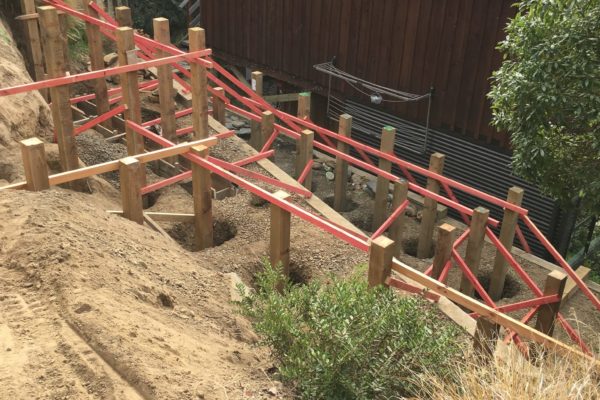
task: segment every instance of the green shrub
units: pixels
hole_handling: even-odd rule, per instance
[[[249,294],[241,304],[243,313],[251,319],[264,344],[269,346],[280,363],[281,377],[295,386],[302,399],[394,399],[417,394],[417,376],[427,371],[443,378],[449,377],[450,365],[460,354],[458,330],[440,317],[430,304],[416,297],[403,297],[391,290],[380,288],[369,290],[364,278],[355,277],[345,280],[333,278],[327,283],[314,282],[301,286],[293,286],[282,278],[280,271],[268,266],[258,275],[256,292]],[[284,282],[281,294],[275,287]]]

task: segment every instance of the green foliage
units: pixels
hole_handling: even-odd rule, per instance
[[[170,0],[130,0],[129,2],[132,12],[134,27],[142,30],[149,35],[153,35],[153,18],[162,17],[169,19],[172,42],[176,44],[186,35],[188,26],[187,16],[186,13],[187,9],[181,10]]]
[[[520,3],[518,15],[508,24],[506,39],[498,45],[505,58],[501,68],[494,73],[492,88],[489,94],[492,104],[494,125],[510,133],[514,152],[513,167],[518,174],[538,184],[548,194],[559,200],[567,207],[571,207],[571,199],[580,195],[583,207],[600,211],[600,98],[600,0],[525,0]]]
[[[426,301],[413,297],[401,297],[391,290],[380,288],[369,290],[364,279],[357,276],[347,280],[333,278],[327,283],[314,282],[301,286],[293,286],[282,278],[280,271],[267,265],[257,278],[257,290],[241,303],[244,314],[252,319],[256,331],[281,363],[280,372],[283,379],[295,385],[302,399],[397,399],[416,394],[418,389],[418,376],[426,371],[441,377],[449,377],[450,365],[460,352],[457,338],[458,330],[440,317]],[[283,285],[282,294],[275,288]]]
[[[69,24],[67,32],[69,57],[70,59],[78,62],[82,62],[88,58],[88,47],[85,23],[70,17],[68,20]]]

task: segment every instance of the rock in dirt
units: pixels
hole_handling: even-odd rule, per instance
[[[242,293],[248,294],[251,289],[246,286],[241,279],[237,274],[232,272],[232,273],[223,274],[228,282],[229,286],[229,290],[231,301],[236,302],[242,301],[245,296]]]
[[[110,67],[116,64],[118,60],[118,56],[117,53],[110,53],[104,56],[104,62],[106,67]]]

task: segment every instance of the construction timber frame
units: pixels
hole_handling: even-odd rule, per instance
[[[10,96],[35,90],[49,92],[63,172],[49,177],[42,142],[34,137],[20,143],[27,181],[4,186],[1,190],[45,190],[51,186],[68,183],[73,187],[85,177],[120,170],[123,211],[117,212],[137,223],[154,225],[152,217],[169,218],[167,213],[145,213],[142,206],[144,195],[189,178],[193,184],[194,214],[169,216],[195,222],[197,249],[213,246],[211,187],[211,177],[218,176],[271,203],[271,262],[283,264],[284,272],[289,266],[291,215],[302,219],[360,250],[369,253],[369,282],[371,286],[384,285],[419,294],[432,301],[444,297],[472,312],[470,316],[477,320],[476,346],[485,349],[480,338],[488,338],[502,326],[506,329],[505,343],[513,342],[527,355],[528,346],[522,339],[533,341],[556,351],[570,353],[593,359],[591,352],[578,333],[560,313],[561,301],[574,289],[580,289],[600,312],[600,301],[539,230],[521,205],[523,190],[512,187],[506,201],[443,176],[444,154],[432,154],[429,170],[399,159],[393,152],[394,128],[383,127],[381,148],[373,148],[352,139],[352,116],[342,115],[337,133],[316,125],[310,119],[310,93],[298,94],[298,116],[290,115],[275,108],[262,98],[262,72],[254,73],[251,88],[238,80],[211,57],[211,50],[205,48],[205,31],[199,27],[189,29],[190,51],[186,53],[170,44],[167,20],[155,18],[155,40],[139,35],[131,27],[131,11],[125,7],[118,7],[113,18],[93,1],[81,0],[81,9],[74,9],[61,0],[43,0],[36,10],[34,0],[22,0],[24,16],[18,17],[27,24],[31,51],[40,58],[39,41],[45,42],[41,75],[49,78],[0,89],[0,96]],[[349,165],[377,176],[373,234],[368,236],[347,222],[327,218],[307,209],[312,200],[311,181],[314,149],[336,158],[335,210],[342,210],[346,201],[346,183]],[[120,119],[129,157],[79,169],[74,136],[92,127],[109,132]],[[432,265],[423,273],[397,260],[409,191],[425,198],[418,248],[424,251],[431,248],[434,231],[439,231]],[[554,258],[562,270],[549,273],[544,289],[537,286],[511,252],[515,235],[526,252],[529,247],[518,225],[521,219]],[[59,13],[69,15],[86,23],[93,71],[75,75],[68,74],[64,35],[61,31]],[[250,120],[253,125],[251,143],[257,153],[242,160],[230,162],[210,156],[210,148],[235,133],[223,126],[226,110]],[[252,162],[264,166],[274,154],[273,143],[280,134],[297,141],[296,177],[290,181],[288,176],[271,177],[244,168]],[[146,184],[143,164],[157,160],[170,160],[180,155],[190,161],[192,168],[156,183]],[[191,108],[176,112],[173,96],[160,95],[161,117],[150,121],[142,121],[139,90],[157,88],[161,94],[178,90],[182,102]],[[531,300],[500,306],[495,303],[501,295],[509,267],[513,269],[533,293]],[[489,293],[476,277],[486,237],[497,250]],[[480,207],[474,209],[461,205],[454,194],[456,189],[505,209],[503,221],[490,218],[488,210]],[[453,225],[445,224],[435,227],[438,203],[458,211],[469,228],[456,238]],[[117,43],[119,66],[105,69],[102,62],[102,36]],[[76,129],[73,124],[72,107],[82,103],[91,104],[98,114]],[[93,80],[95,93],[69,99],[69,84]],[[453,265],[457,265],[463,275],[459,290],[444,284]],[[561,326],[580,350],[552,337],[554,325]],[[193,126],[176,130],[174,121],[186,115],[192,115]],[[120,75],[121,86],[108,89],[105,77]],[[140,82],[137,73],[149,69],[158,79]],[[143,147],[146,139],[163,148],[148,153]],[[520,321],[510,317],[507,312],[529,310]],[[393,189],[392,212],[386,212],[390,185]],[[426,187],[418,186],[413,173],[427,178]],[[255,181],[279,188],[275,194],[259,186]],[[152,132],[148,127],[161,123],[162,136]],[[400,166],[403,176],[391,174],[392,165]],[[178,143],[178,137],[190,134],[193,141]],[[466,242],[465,258],[456,250]],[[526,325],[537,315],[536,329]],[[500,226],[499,237],[489,228]],[[361,158],[350,156],[351,147]],[[191,68],[183,68],[180,61],[186,61]],[[473,297],[476,292],[484,302]]]

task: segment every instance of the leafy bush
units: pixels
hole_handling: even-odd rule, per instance
[[[256,292],[249,294],[241,304],[243,313],[252,319],[256,331],[281,363],[280,372],[283,379],[295,385],[302,399],[393,399],[416,394],[418,389],[416,376],[426,371],[440,377],[448,378],[451,364],[460,352],[457,329],[443,320],[426,301],[413,297],[403,297],[391,290],[380,288],[369,290],[364,279],[355,277],[345,280],[333,278],[327,284],[313,282],[303,286],[293,286],[283,278],[279,270],[266,265],[264,272],[258,275]]]

